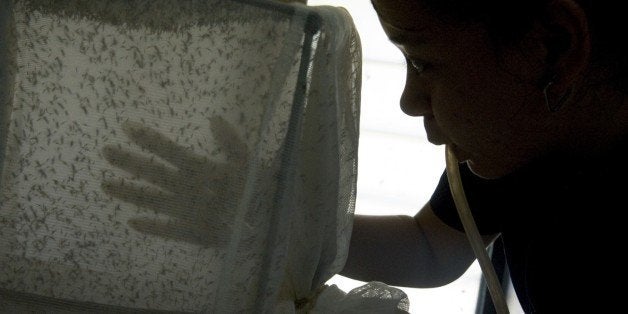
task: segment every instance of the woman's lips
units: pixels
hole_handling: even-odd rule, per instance
[[[442,133],[435,120],[433,116],[425,116],[423,122],[424,120],[424,125],[428,141],[433,144],[438,145],[446,144],[445,138]]]
[[[452,147],[452,150],[457,159],[461,162],[464,161],[469,160],[471,156],[468,152],[461,149],[455,144],[451,143],[443,133],[434,118],[434,116],[424,116],[424,125],[428,141],[436,145],[441,145],[446,144]]]

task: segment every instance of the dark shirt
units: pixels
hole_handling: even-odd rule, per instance
[[[504,244],[504,251],[512,282],[522,307],[528,313],[564,313],[571,310],[587,313],[611,313],[618,309],[605,311],[617,305],[624,309],[628,303],[628,296],[621,296],[623,289],[615,286],[625,284],[625,243],[622,230],[626,224],[622,223],[628,207],[628,172],[626,140],[613,149],[587,158],[574,159],[567,156],[558,156],[533,163],[506,177],[495,180],[486,180],[473,175],[465,163],[460,166],[463,184],[473,214],[481,234],[493,234],[500,233]],[[446,176],[444,173],[430,202],[436,215],[450,226],[463,230],[451,196]]]

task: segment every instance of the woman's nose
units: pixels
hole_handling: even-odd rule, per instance
[[[419,80],[408,66],[406,78],[406,83],[400,101],[400,107],[404,113],[410,116],[425,116],[431,114],[431,109],[429,96],[425,93],[424,89],[420,88],[418,80]]]

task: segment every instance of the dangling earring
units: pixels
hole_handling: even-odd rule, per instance
[[[545,86],[543,89],[543,92],[546,104],[550,112],[557,112],[562,106],[573,92],[573,87],[572,87],[567,91],[558,97],[555,102],[551,101],[549,96],[548,93],[551,86],[554,85],[554,81],[557,77],[553,77]]]

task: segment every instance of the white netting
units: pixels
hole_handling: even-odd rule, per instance
[[[103,311],[148,310],[225,313],[238,312],[295,312],[297,307],[343,266],[350,237],[356,185],[360,78],[360,45],[349,15],[343,9],[280,4],[273,1],[67,0],[0,0],[0,140],[0,308],[15,310]]]

